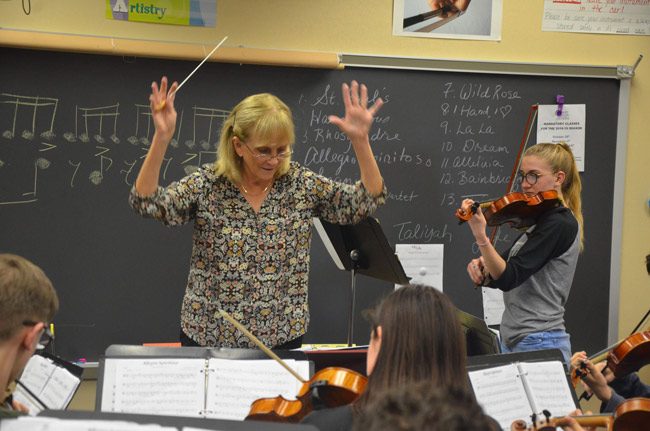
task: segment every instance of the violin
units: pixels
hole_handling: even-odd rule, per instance
[[[650,362],[650,331],[635,333],[628,337],[607,355],[607,366],[613,373],[617,377],[622,377],[638,370]]]
[[[613,414],[591,415],[584,415],[572,416],[580,426],[585,426],[603,427],[608,431],[638,431],[646,428],[650,421],[650,399],[638,397],[629,399],[619,405]],[[555,431],[558,426],[566,425],[563,418],[550,417],[549,413],[545,410],[545,418],[539,421],[533,416],[533,424],[528,428],[526,428],[523,421],[515,421],[511,426],[511,430],[532,431]]]
[[[620,378],[637,371],[644,366],[650,363],[650,330],[633,334],[616,344],[612,350],[597,354],[590,359],[595,363],[606,360],[606,367],[610,369],[616,378]],[[584,376],[584,362],[581,366],[576,368],[572,377],[575,386],[578,378]]]
[[[305,380],[251,333],[240,323],[223,310],[218,310],[220,315],[231,323],[259,347],[264,352],[281,365],[303,384],[295,400],[288,400],[280,395],[273,398],[262,398],[254,401],[245,420],[253,420],[295,423],[300,421],[308,414],[316,408],[325,407],[331,408],[349,404],[356,400],[363,392],[367,383],[367,378],[353,370],[335,367],[329,367],[318,371],[309,380]]]
[[[352,370],[335,367],[328,367],[315,373],[312,378],[304,382],[298,393],[296,400],[288,400],[281,396],[270,398],[262,398],[253,402],[248,415],[244,420],[258,420],[276,422],[286,422],[293,423],[301,421],[306,415],[316,408],[321,407],[330,408],[349,404],[355,401],[364,391],[367,381],[366,377]]]
[[[512,227],[516,229],[529,227],[535,224],[538,217],[547,211],[562,205],[562,201],[556,190],[549,190],[533,194],[528,194],[520,192],[511,192],[496,200],[481,203],[476,202],[469,208],[461,208],[457,209],[455,214],[458,219],[460,224],[471,219],[480,206],[488,226],[499,226],[507,223]]]

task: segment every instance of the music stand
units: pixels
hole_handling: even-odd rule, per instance
[[[355,302],[356,274],[360,273],[373,278],[397,284],[408,284],[409,280],[399,260],[383,232],[376,218],[369,217],[354,225],[336,225],[314,217],[314,225],[331,257],[339,269],[351,272],[351,293],[347,341],[348,346],[352,346],[353,321]]]
[[[466,339],[467,355],[471,356],[492,354],[496,354],[500,353],[499,343],[496,335],[488,327],[484,320],[464,311],[457,309],[456,311],[460,324]]]

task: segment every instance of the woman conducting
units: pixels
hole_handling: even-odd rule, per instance
[[[571,357],[570,337],[564,326],[564,308],[572,283],[578,258],[583,242],[583,221],[581,207],[581,180],[570,146],[562,144],[538,144],[529,148],[522,159],[518,178],[523,192],[531,195],[550,190],[556,191],[563,204],[545,212],[538,217],[535,224],[526,230],[509,249],[500,255],[492,245],[486,233],[486,220],[479,207],[476,213],[468,222],[482,256],[471,260],[467,266],[468,274],[475,284],[503,290],[505,307],[500,328],[502,352],[539,350],[555,348],[561,350],[567,366]],[[462,206],[467,211],[474,202],[470,199],[464,199]]]
[[[330,116],[329,121],[345,133],[351,142],[360,169],[360,181],[353,185],[334,182],[291,161],[295,134],[291,111],[280,99],[268,93],[249,96],[234,107],[222,125],[217,161],[164,188],[159,185],[159,175],[166,150],[175,130],[177,116],[174,105],[176,81],[168,89],[168,80],[163,76],[160,86],[153,82],[150,102],[155,131],[150,148],[129,197],[130,205],[141,215],[159,220],[170,226],[193,222],[193,245],[188,280],[181,310],[181,343],[189,346],[254,347],[246,337],[215,314],[221,308],[241,322],[246,322],[251,331],[269,348],[298,348],[310,322],[307,299],[312,217],[319,217],[333,223],[348,224],[359,222],[384,203],[386,191],[370,145],[369,132],[375,115],[383,103],[379,98],[368,108],[367,87],[354,82],[342,86],[345,117]]]

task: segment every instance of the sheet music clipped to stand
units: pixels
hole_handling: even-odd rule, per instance
[[[256,399],[281,395],[288,399],[294,398],[302,383],[298,381],[276,362],[271,360],[204,358],[105,358],[100,409],[106,412],[115,412],[243,420],[249,412],[251,404]],[[310,369],[309,361],[284,360],[305,379],[309,379]]]

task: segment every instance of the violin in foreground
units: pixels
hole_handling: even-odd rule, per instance
[[[650,364],[650,331],[639,332],[634,333],[616,344],[611,350],[608,347],[603,353],[599,353],[589,359],[596,363],[606,359],[607,367],[611,370],[615,377],[620,378],[637,371],[646,365]],[[572,375],[572,381],[575,387],[578,380],[584,374],[584,364],[580,364],[574,371]]]
[[[335,367],[328,367],[315,373],[313,377],[307,381],[303,380],[303,384],[295,400],[288,400],[281,396],[270,398],[262,398],[253,402],[246,420],[258,420],[276,422],[284,422],[295,423],[300,421],[313,410],[320,407],[331,408],[349,404],[356,400],[364,390],[367,382],[366,377],[352,370]]]
[[[549,190],[533,194],[528,194],[520,192],[511,192],[496,200],[481,203],[477,202],[468,207],[464,207],[457,209],[455,214],[458,219],[460,224],[471,219],[480,206],[488,226],[499,226],[506,223],[516,229],[529,227],[536,223],[537,218],[542,214],[547,211],[562,205],[562,201],[556,190]]]
[[[217,312],[225,319],[231,323],[259,347],[265,353],[280,364],[302,384],[295,400],[289,400],[280,395],[276,397],[259,399],[254,401],[245,420],[295,423],[299,422],[315,409],[323,407],[331,408],[353,403],[363,392],[367,383],[367,378],[353,370],[335,367],[329,367],[318,371],[309,380],[305,380],[252,334],[240,323],[223,310]]]
[[[636,431],[647,430],[650,423],[650,399],[638,397],[629,399],[620,404],[613,414],[589,415],[570,416],[580,425],[585,426],[602,428],[608,431]],[[557,427],[567,425],[564,418],[551,417],[549,412],[545,410],[544,415],[545,417],[538,421],[536,417],[531,418],[533,423],[530,427],[526,427],[525,421],[516,421],[511,424],[511,431],[556,431]]]

